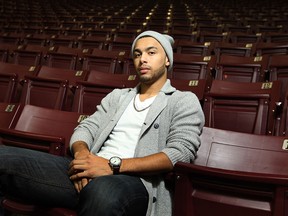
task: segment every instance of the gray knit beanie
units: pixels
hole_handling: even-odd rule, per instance
[[[148,30],[150,31],[141,32],[143,33],[139,34],[133,42],[131,51],[131,55],[134,51],[134,48],[137,41],[139,39],[143,37],[149,36],[155,38],[162,46],[166,53],[167,57],[169,60],[170,64],[168,68],[168,71],[172,71],[171,70],[173,66],[173,49],[174,39],[170,36],[165,34],[161,34],[157,32]]]

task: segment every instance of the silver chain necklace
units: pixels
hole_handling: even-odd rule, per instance
[[[147,109],[151,106],[152,103],[148,104],[150,105],[142,109],[138,109],[136,106],[136,100],[137,94],[136,94],[133,100],[133,105],[134,109],[138,112],[141,112]]]

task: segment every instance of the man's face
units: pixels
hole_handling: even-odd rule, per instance
[[[165,75],[166,75],[167,70],[167,66],[170,64],[165,52],[163,48],[159,42],[155,39],[152,37],[144,37],[142,38],[141,38],[136,42],[133,54],[133,58],[135,67],[138,74],[141,82],[149,84],[149,83],[153,83]]]

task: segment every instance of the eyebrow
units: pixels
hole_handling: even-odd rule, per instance
[[[146,48],[143,50],[148,51],[152,49],[157,49],[158,51],[158,48],[154,46],[151,46]],[[135,50],[134,48],[134,52],[141,52],[141,50],[136,48]]]

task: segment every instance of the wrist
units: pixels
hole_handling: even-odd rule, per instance
[[[120,157],[114,156],[110,158],[108,162],[109,165],[114,175],[116,175],[120,173],[120,168],[122,163],[122,159]]]

